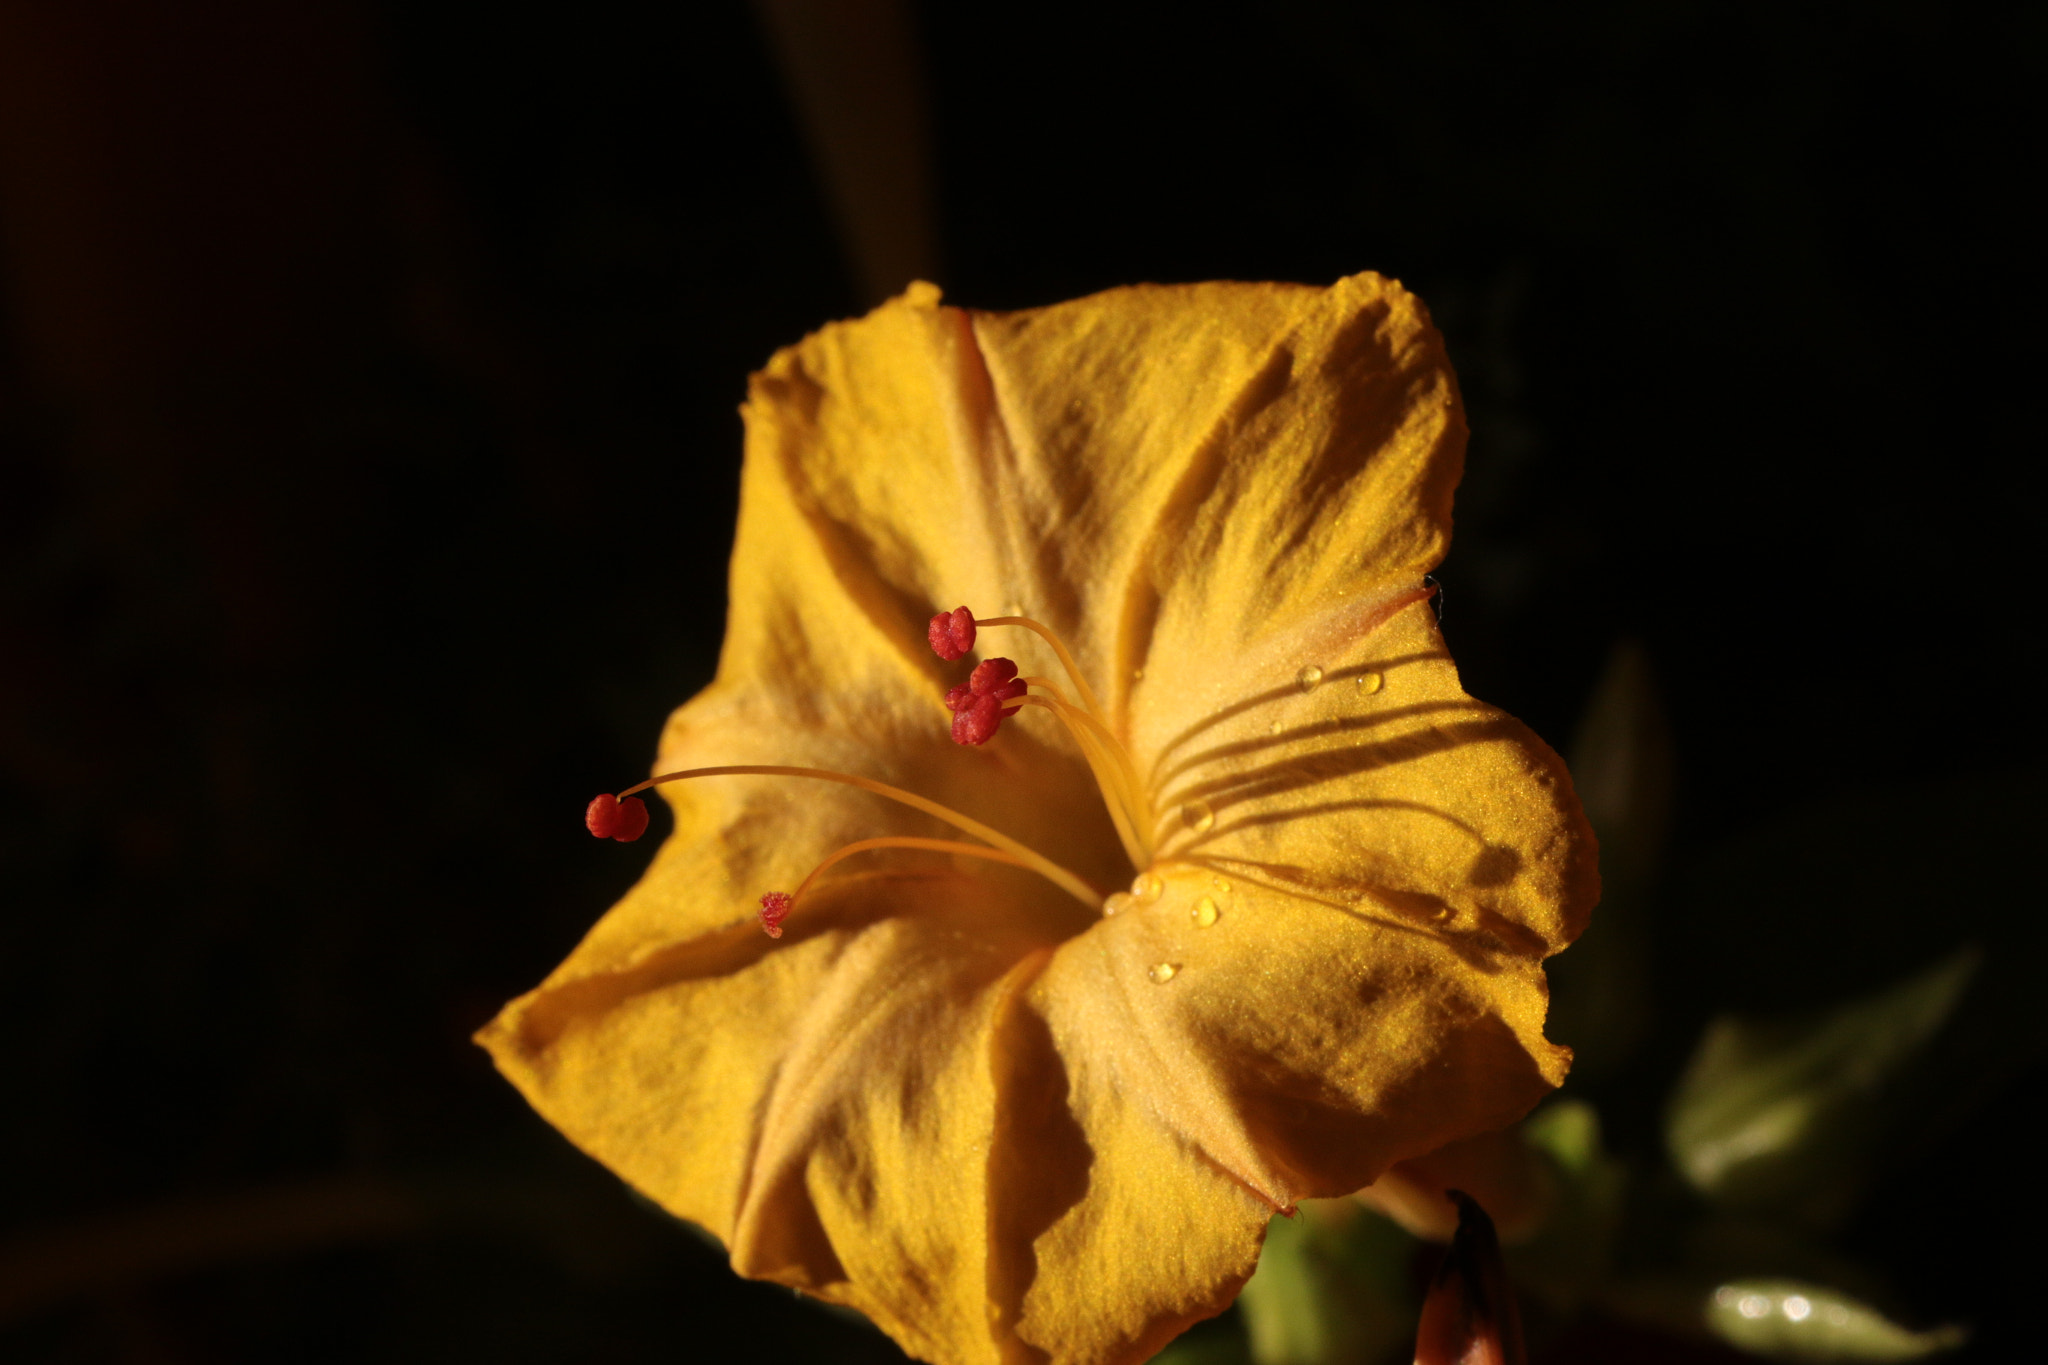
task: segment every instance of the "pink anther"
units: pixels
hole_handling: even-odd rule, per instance
[[[985,661],[976,667],[967,683],[951,688],[946,695],[946,704],[954,713],[952,737],[956,743],[981,745],[994,736],[1006,714],[1002,703],[1026,695],[1029,686],[1018,676],[1017,664],[1004,657]]]
[[[649,818],[643,802],[638,797],[629,797],[621,801],[610,794],[599,794],[586,807],[586,826],[592,835],[599,838],[609,837],[620,842],[631,842],[638,839],[647,829]]]
[[[619,803],[618,824],[611,837],[618,842],[633,842],[644,834],[649,825],[649,815],[643,802],[637,797],[627,797]]]
[[[959,659],[973,648],[976,637],[975,621],[972,612],[964,605],[950,612],[942,612],[932,616],[928,629],[928,639],[933,649],[941,658],[950,662]]]
[[[1018,667],[1012,660],[999,657],[984,661],[975,668],[970,676],[969,686],[974,696],[993,695],[1001,700],[1026,695],[1027,685],[1017,679]]]
[[[761,895],[759,918],[764,932],[771,938],[782,937],[782,924],[791,909],[793,898],[789,893],[772,892]]]
[[[993,737],[999,728],[1004,715],[1000,699],[992,695],[984,695],[975,698],[967,705],[955,711],[951,729],[953,742],[964,745],[981,745]]]

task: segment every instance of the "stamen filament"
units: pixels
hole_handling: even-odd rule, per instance
[[[885,836],[859,840],[841,847],[829,855],[810,872],[792,895],[792,904],[801,903],[806,892],[822,873],[835,864],[855,854],[876,849],[901,848],[950,853],[1035,870],[1023,859],[1004,850],[956,841],[912,836]]]
[[[621,799],[659,784],[693,778],[726,775],[745,775],[806,777],[855,787],[925,812],[1017,858],[1019,864],[1039,873],[1093,910],[1101,904],[1105,894],[1061,866],[994,829],[922,796],[869,779],[830,770],[781,765],[725,765],[677,771],[649,778],[617,794]]]
[[[1134,868],[1144,869],[1150,860],[1144,845],[1140,842],[1131,814],[1126,808],[1128,798],[1116,769],[1115,761],[1102,753],[1098,741],[1072,719],[1072,715],[1081,714],[1069,705],[1041,696],[1027,695],[1017,700],[1023,705],[1034,705],[1050,711],[1064,723],[1080,748],[1105,797],[1105,803],[1124,849]]]
[[[1038,676],[1026,676],[1021,679],[1028,685],[1040,687],[1051,694],[1051,698],[1067,710],[1061,714],[1064,720],[1070,715],[1092,729],[1103,748],[1106,756],[1114,760],[1115,769],[1122,782],[1122,790],[1135,823],[1142,816],[1149,816],[1149,805],[1123,746],[1102,721],[1089,712],[1070,703],[1054,682]]]
[[[1075,686],[1082,702],[1088,711],[1100,715],[1101,705],[1086,682],[1065,645],[1049,628],[1030,618],[1021,616],[1002,616],[991,618],[975,618],[976,627],[1004,625],[1020,626],[1035,632],[1050,645]]]

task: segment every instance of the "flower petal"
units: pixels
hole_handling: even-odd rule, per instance
[[[1133,1362],[1229,1299],[1249,1271],[1270,1209],[1364,1185],[1390,1163],[1514,1119],[1561,1077],[1567,1054],[1544,1042],[1542,958],[1577,934],[1594,891],[1589,839],[1556,757],[1513,722],[1463,695],[1418,587],[1444,549],[1464,430],[1449,369],[1422,308],[1394,283],[1363,275],[1324,290],[1266,284],[1129,289],[1019,315],[944,310],[929,285],[785,350],[753,381],[727,640],[716,683],[669,722],[660,768],[772,762],[840,768],[914,790],[998,827],[1107,889],[1131,873],[1080,755],[1042,713],[1021,716],[984,750],[947,743],[946,668],[928,644],[935,605],[1040,617],[1068,638],[1159,806],[1164,895],[1104,922],[1024,873],[977,863],[969,876],[924,852],[834,870],[768,941],[752,921],[759,893],[793,886],[833,847],[875,834],[944,832],[863,792],[731,777],[667,788],[677,828],[646,877],[557,972],[480,1036],[535,1107],[626,1179],[728,1241],[737,1268],[862,1308],[914,1352],[941,1361],[1010,1359],[1019,1341],[1062,1361]],[[1041,645],[1014,632],[1000,644],[1033,674],[1056,671]]]
[[[827,695],[821,672],[936,676],[927,638],[933,602],[966,601],[982,616],[1018,608],[1060,631],[1119,715],[1135,668],[1168,688],[1253,646],[1290,622],[1414,580],[1443,554],[1464,429],[1443,347],[1420,304],[1397,284],[1368,273],[1324,289],[1282,284],[1141,285],[1025,313],[989,314],[939,307],[937,290],[921,284],[857,322],[831,325],[778,354],[752,384],[747,406],[748,450],[723,677],[761,679],[796,697]],[[1054,671],[1037,641],[1014,631],[1000,643],[1032,672]],[[834,596],[847,608],[821,619]]]
[[[1191,1322],[1225,1308],[1252,1267],[1267,1211],[1214,1166],[1094,1077],[1069,1078],[1029,987],[1050,955],[1029,907],[959,874],[896,874],[838,883],[811,906],[808,936],[771,950],[765,938],[716,933],[622,969],[579,977],[571,966],[507,1010],[480,1038],[540,1112],[638,1189],[729,1242],[735,1269],[860,1309],[922,1359],[991,1363],[1013,1357],[1015,1337],[1042,1342],[1053,1360],[1110,1364],[1143,1360]]]
[[[1444,349],[1421,304],[1397,283],[1366,273],[1327,287],[1231,283],[1123,289],[1032,312],[973,316],[973,335],[990,383],[986,399],[963,377],[960,423],[1005,516],[990,538],[1015,547],[1008,558],[1021,565],[1052,561],[1036,601],[1108,686],[1107,702],[1117,712],[1138,669],[1153,689],[1177,689],[1301,620],[1411,582],[1440,559],[1448,541],[1451,497],[1460,472],[1465,426]]]
[[[1570,1054],[1542,1037],[1548,996],[1540,962],[1580,932],[1598,889],[1591,842],[1560,761],[1523,727],[1462,693],[1427,608],[1417,602],[1369,632],[1332,640],[1313,686],[1303,690],[1289,649],[1238,669],[1238,698],[1153,751],[1154,780],[1167,810],[1159,856],[1165,891],[1062,947],[1043,983],[1063,1051],[1104,1050],[1129,1093],[1276,1207],[1363,1187],[1392,1163],[1515,1120],[1562,1079]]]

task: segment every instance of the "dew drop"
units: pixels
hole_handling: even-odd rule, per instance
[[[1278,720],[1274,720],[1268,727],[1270,735],[1277,736],[1281,734],[1283,727],[1282,722]]]
[[[1152,965],[1148,970],[1147,975],[1149,980],[1156,984],[1164,984],[1172,980],[1180,970],[1178,965],[1168,962],[1163,962]]]
[[[1302,692],[1306,693],[1311,692],[1320,685],[1325,675],[1323,669],[1317,665],[1311,664],[1304,667],[1297,675],[1297,682]]]
[[[1218,894],[1228,894],[1231,889],[1231,882],[1219,876],[1212,879],[1212,885]]]
[[[1214,825],[1215,815],[1211,806],[1205,801],[1198,799],[1183,803],[1180,811],[1181,819],[1185,826],[1196,833],[1206,832]]]
[[[1384,683],[1384,678],[1382,674],[1376,671],[1369,671],[1360,674],[1357,679],[1357,686],[1361,692],[1368,695],[1376,693],[1381,689]]]
[[[1113,917],[1129,906],[1133,900],[1127,893],[1113,893],[1105,899],[1102,908],[1102,913],[1105,918]]]
[[[1165,890],[1164,879],[1155,872],[1148,871],[1139,874],[1131,884],[1130,898],[1139,905],[1146,905],[1158,900]]]
[[[1205,928],[1214,925],[1220,916],[1218,905],[1212,897],[1205,895],[1197,901],[1191,912],[1191,917],[1197,926]]]

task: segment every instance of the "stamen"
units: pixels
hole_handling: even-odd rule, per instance
[[[620,842],[631,842],[641,837],[648,825],[649,817],[644,805],[638,798],[628,796],[622,800],[609,794],[600,794],[589,803],[586,810],[586,826],[593,836],[600,838],[610,837]]]
[[[1118,769],[1122,766],[1120,759],[1104,752],[1102,742],[1076,722],[1092,720],[1085,713],[1060,700],[1034,695],[1022,697],[1023,705],[1034,705],[1050,711],[1064,723],[1080,749],[1104,796],[1105,804],[1127,856],[1134,867],[1146,867],[1150,861],[1150,850],[1142,840],[1130,804],[1129,789]]]
[[[861,852],[895,848],[942,852],[1034,870],[1025,860],[1002,850],[957,841],[908,836],[887,836],[860,840],[841,847],[823,860],[807,875],[795,893],[770,892],[761,897],[763,930],[771,937],[781,937],[781,923],[821,874],[838,862]]]
[[[722,775],[746,775],[802,777],[838,783],[861,789],[927,813],[1015,858],[1018,865],[1039,873],[1092,910],[1098,908],[1105,894],[1063,867],[1017,841],[984,824],[927,798],[863,777],[822,769],[780,765],[726,765],[678,771],[649,778],[621,793],[622,801],[635,793],[667,782]]]
[[[1126,798],[1127,808],[1136,821],[1143,814],[1145,824],[1150,821],[1150,805],[1123,745],[1107,727],[1093,714],[1070,703],[1053,681],[1038,676],[1025,676],[1021,681],[1043,690],[1064,709],[1060,714],[1071,728],[1076,721],[1093,732],[1106,757],[1112,760],[1120,789]]]
[[[1028,686],[1017,677],[1017,668],[1013,661],[1003,658],[985,660],[975,668],[968,683],[951,688],[946,695],[946,705],[955,712],[951,736],[957,744],[982,745],[995,734],[1006,714],[1001,703],[1025,695]]]
[[[1069,730],[1098,783],[1124,849],[1135,866],[1146,866],[1150,859],[1150,829],[1155,822],[1127,752],[1103,719],[1100,704],[1063,641],[1045,625],[1022,615],[977,618],[967,615],[971,627],[1014,625],[1034,631],[1053,649],[1082,702],[1077,708],[1052,681],[1041,678],[1017,679],[1015,665],[1007,659],[990,659],[977,667],[968,683],[950,688],[944,700],[954,715],[951,734],[956,743],[980,745],[994,736],[1003,718],[1021,708],[1003,704],[1016,698],[1052,711]],[[947,659],[957,658],[964,648],[957,648],[963,639],[971,645],[973,634],[956,630],[965,607],[933,617],[929,631],[934,650]],[[1024,697],[1024,688],[1036,685],[1051,695],[1047,697]]]
[[[970,698],[969,703],[956,711],[951,728],[951,737],[956,744],[978,746],[986,743],[997,731],[1006,713],[1001,704],[1001,699],[991,696]]]
[[[976,636],[976,623],[969,608],[962,606],[949,613],[941,612],[932,617],[928,627],[928,639],[936,653],[943,659],[949,662],[957,660],[973,648]]]
[[[973,625],[978,626],[1016,625],[1028,629],[1037,634],[1049,644],[1075,686],[1084,708],[1100,717],[1102,710],[1100,704],[1080,672],[1068,649],[1051,629],[1030,618],[1019,615],[975,619]]]

